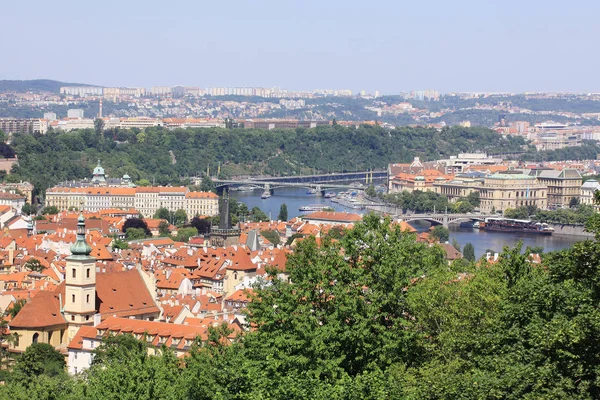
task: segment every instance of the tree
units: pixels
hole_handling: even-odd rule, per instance
[[[131,228],[141,229],[144,233],[144,237],[148,237],[152,235],[149,229],[148,228],[147,224],[143,219],[137,218],[130,218],[125,221],[125,222],[122,227],[122,232],[127,233],[127,230]]]
[[[145,233],[144,229],[140,228],[127,228],[125,233],[128,240],[137,240],[146,238],[150,236]]]
[[[377,193],[375,189],[374,185],[370,184],[366,190],[365,189],[365,193],[368,197],[372,198],[375,198],[377,195]]]
[[[199,235],[203,235],[209,233],[210,233],[211,226],[212,224],[210,218],[204,218],[194,217],[190,222],[191,226],[197,229]]]
[[[444,243],[448,241],[449,239],[449,232],[448,228],[447,228],[442,225],[436,225],[431,232],[431,237],[440,242],[440,243]]]
[[[94,119],[94,129],[96,134],[100,136],[102,133],[104,129],[105,124],[103,120],[101,118],[98,118]]]
[[[299,233],[294,233],[296,234],[293,234],[287,239],[285,244],[288,246],[292,244],[295,239],[303,238],[304,237],[303,235]]]
[[[173,240],[180,242],[188,242],[190,238],[198,235],[198,233],[197,229],[193,227],[188,227],[190,228],[179,228],[176,236]]]
[[[205,175],[202,179],[200,187],[202,192],[212,192],[216,193],[216,187],[214,183],[210,177]]]
[[[474,207],[479,207],[480,205],[480,195],[479,191],[475,191],[470,193],[469,194],[466,198],[467,201]]]
[[[269,217],[258,207],[254,206],[250,212],[250,216],[252,221],[255,222],[260,222],[269,221]]]
[[[158,354],[152,356],[148,354],[146,343],[127,334],[106,337],[100,346],[95,350],[92,365],[86,375],[86,398],[103,399],[136,399],[149,400],[155,398],[173,399],[186,398],[195,398],[185,394],[188,386],[184,379],[185,376],[180,368],[180,361],[171,350],[165,347],[158,350]]]
[[[17,299],[13,304],[8,310],[8,314],[14,319],[14,318],[19,312],[26,303],[26,299]]]
[[[240,220],[245,221],[247,216],[251,213],[250,212],[246,204],[244,203],[239,203],[238,207],[237,208],[237,212],[236,214]]]
[[[280,239],[279,235],[276,231],[270,230],[264,230],[260,232],[262,236],[266,238],[270,243],[276,246],[280,243]]]
[[[453,238],[451,242],[452,246],[459,252],[461,252],[461,247],[457,239],[455,238]]]
[[[160,219],[169,220],[171,216],[171,215],[170,211],[166,208],[165,207],[161,207],[159,208],[158,208],[153,217],[156,219]]]
[[[187,213],[182,209],[177,209],[179,210],[175,211],[173,218],[173,223],[178,226],[181,225],[187,221]]]
[[[463,249],[463,256],[466,260],[471,261],[475,261],[475,252],[473,244],[469,242],[470,243],[465,244],[464,248]]]
[[[12,379],[18,382],[27,383],[32,381],[35,376],[45,375],[50,377],[65,374],[64,370],[66,365],[64,356],[51,345],[44,343],[34,343],[26,349],[26,350],[17,361],[15,365]]]
[[[277,219],[281,221],[287,221],[288,219],[288,212],[286,203],[282,203],[280,207],[279,213]]]
[[[170,236],[170,234],[169,223],[165,221],[161,221],[159,224],[158,228],[159,230],[159,236],[163,237]]]
[[[29,215],[34,214],[37,212],[36,208],[32,205],[28,203],[26,203],[22,206],[21,211],[21,213],[24,215]]]
[[[245,354],[251,355],[251,365],[269,377],[269,382],[280,382],[307,377],[302,371],[314,371],[319,378],[313,383],[334,385],[337,379],[352,379],[374,370],[400,361],[416,348],[413,347],[415,337],[408,329],[409,323],[403,316],[407,288],[415,278],[428,274],[432,269],[441,268],[445,262],[443,254],[439,247],[416,242],[415,236],[404,233],[388,219],[382,221],[378,216],[368,215],[338,242],[326,240],[319,247],[312,236],[299,243],[297,251],[288,256],[286,270],[292,283],[279,279],[275,270],[269,272],[270,284],[254,288],[253,301],[248,304],[248,322],[257,328],[253,334],[244,337]],[[279,391],[280,387],[266,383],[273,391]],[[274,364],[266,360],[277,359]]]
[[[41,263],[38,259],[34,258],[30,258],[23,266],[27,269],[34,272],[41,272],[45,269]]]
[[[145,187],[151,186],[151,182],[147,179],[140,179],[140,180],[136,182],[137,187],[138,186]]]
[[[57,207],[55,206],[47,206],[42,209],[42,214],[45,215],[54,215],[58,214],[59,211]]]
[[[570,199],[569,206],[570,208],[574,208],[578,206],[580,202],[578,197],[573,197]]]
[[[117,249],[124,250],[129,248],[127,242],[116,238],[114,238],[112,243],[112,247],[113,249]]]

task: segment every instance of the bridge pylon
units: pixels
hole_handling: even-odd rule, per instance
[[[321,185],[316,185],[316,195],[319,196],[324,196],[324,190],[323,190]]]

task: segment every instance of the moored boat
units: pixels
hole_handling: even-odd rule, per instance
[[[314,205],[301,206],[299,209],[299,211],[305,212],[316,211],[321,211],[327,209],[331,209],[331,207],[325,204],[312,204]]]
[[[479,222],[479,229],[482,230],[498,232],[517,233],[527,233],[549,235],[555,230],[545,223],[536,222],[531,220],[525,220],[502,218],[487,218],[483,221]]]
[[[263,192],[261,196],[261,199],[266,199],[271,197],[272,196],[270,192],[270,191],[267,190]]]

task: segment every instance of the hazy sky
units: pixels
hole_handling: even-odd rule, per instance
[[[600,91],[600,55],[598,51],[600,0],[545,1],[531,0],[426,1],[378,0],[351,1],[325,0],[168,1],[106,0],[90,1],[6,0],[0,6],[2,18],[0,40],[0,79],[25,79],[44,78],[109,86],[185,85],[190,86],[277,86],[294,90],[321,88],[345,88],[390,93],[429,88],[441,91]]]

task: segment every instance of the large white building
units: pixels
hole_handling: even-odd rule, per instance
[[[101,96],[103,93],[103,87],[86,86],[70,86],[66,87],[60,87],[60,93],[67,95],[84,97],[85,96]]]

